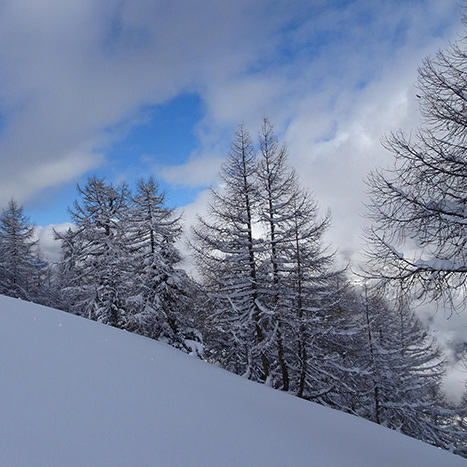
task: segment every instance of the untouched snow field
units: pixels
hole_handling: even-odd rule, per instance
[[[0,296],[0,466],[66,467],[169,466],[209,467],[250,466],[398,466],[466,466],[464,459],[358,418],[325,408],[246,380],[159,343],[62,312]]]

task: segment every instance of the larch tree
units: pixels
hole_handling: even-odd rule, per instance
[[[269,292],[269,300],[265,303],[268,309],[270,336],[269,340],[276,347],[276,351],[270,359],[277,362],[278,369],[275,378],[281,382],[275,385],[287,391],[291,389],[303,398],[305,391],[305,384],[310,382],[310,361],[316,357],[316,349],[311,348],[310,329],[317,333],[317,323],[327,315],[325,310],[331,303],[331,280],[336,273],[332,272],[333,255],[325,252],[322,243],[322,237],[329,225],[329,214],[319,220],[317,203],[304,191],[300,189],[298,179],[294,171],[289,165],[286,146],[279,144],[272,126],[265,118],[259,136],[260,159],[258,169],[258,184],[260,199],[258,218],[265,232],[263,244],[261,287]]]
[[[56,238],[62,241],[63,260],[66,264],[65,269],[67,273],[65,290],[66,300],[72,312],[117,327],[125,327],[128,318],[125,306],[128,290],[128,279],[129,275],[126,246],[124,241],[127,225],[129,192],[125,185],[115,187],[96,177],[91,177],[83,188],[77,187],[82,200],[74,202],[74,208],[69,210],[76,228],[63,233],[56,232]]]
[[[285,244],[283,266],[285,273],[285,288],[289,313],[287,341],[291,347],[292,367],[295,371],[292,388],[299,397],[316,398],[330,390],[335,385],[328,382],[328,375],[337,373],[328,366],[334,362],[333,351],[330,347],[334,345],[335,333],[341,329],[340,317],[334,311],[340,300],[340,281],[345,282],[342,271],[334,270],[334,254],[324,249],[323,236],[329,226],[330,218],[329,213],[320,219],[317,202],[307,193],[298,189],[292,199],[292,210],[288,221],[289,227],[287,235],[289,242]]]
[[[182,258],[175,244],[181,234],[180,216],[175,215],[174,210],[166,207],[164,201],[165,195],[161,192],[154,178],[150,177],[147,181],[140,179],[137,184],[136,192],[131,201],[130,216],[126,238],[133,272],[131,280],[132,286],[129,302],[130,308],[133,310],[131,314],[136,332],[155,339],[163,339],[176,346],[183,346],[184,326],[183,320],[185,309],[189,308],[188,285],[188,278],[185,272],[177,267]]]
[[[55,272],[53,276],[56,301],[53,307],[76,314],[80,315],[84,312],[79,305],[77,307],[78,296],[82,294],[80,288],[85,280],[81,281],[81,250],[83,246],[84,239],[82,235],[77,234],[71,227],[62,232],[54,231],[55,240],[60,241],[60,258],[55,267]]]
[[[24,213],[23,208],[12,198],[0,216],[0,293],[25,300],[37,300],[41,293],[40,274],[47,264],[38,256],[38,242],[34,238],[34,227]]]
[[[280,146],[270,122],[265,118],[259,135],[260,161],[258,167],[258,187],[260,203],[258,205],[258,218],[266,232],[263,249],[264,253],[261,282],[265,284],[270,296],[268,301],[264,303],[268,308],[269,326],[272,331],[271,340],[276,348],[275,356],[278,363],[282,390],[288,391],[290,384],[289,371],[283,334],[284,328],[290,319],[287,315],[288,310],[286,300],[284,258],[290,239],[289,219],[293,213],[293,200],[297,187],[297,181],[294,173],[287,164],[287,152],[285,146]]]
[[[362,328],[359,349],[365,349],[361,374],[359,392],[356,393],[356,411],[358,415],[433,445],[462,454],[465,450],[466,437],[458,423],[459,413],[448,407],[442,394],[441,385],[445,369],[445,363],[439,348],[405,300],[400,299],[391,304],[387,302],[377,293],[368,290],[366,285],[361,292],[360,317]]]
[[[371,200],[369,207],[369,216],[373,221],[373,225],[368,231],[370,264],[369,273],[388,282],[396,283],[408,290],[414,290],[419,297],[448,299],[451,304],[465,302],[467,271],[467,197],[466,193],[467,171],[467,54],[466,39],[462,39],[441,51],[433,58],[427,58],[420,69],[418,83],[421,111],[423,119],[422,127],[412,135],[401,133],[391,134],[385,141],[386,148],[393,153],[395,160],[393,169],[376,171],[370,175],[368,183]]]
[[[196,262],[211,301],[211,313],[209,319],[209,325],[214,338],[207,350],[226,368],[259,381],[270,381],[270,363],[268,358],[267,339],[264,311],[258,280],[258,259],[261,252],[261,242],[254,237],[254,214],[259,202],[257,186],[257,164],[255,151],[250,136],[241,125],[227,157],[220,171],[220,186],[218,190],[211,190],[211,199],[208,219],[199,218],[198,225],[194,228],[192,245],[194,249]]]
[[[325,326],[336,326],[327,313],[337,300],[336,290],[333,284],[340,273],[333,271],[333,256],[323,248],[323,236],[329,225],[329,215],[319,218],[317,203],[299,187],[297,176],[288,164],[286,147],[278,143],[271,124],[265,118],[259,137],[259,150],[257,154],[248,134],[240,127],[228,158],[222,168],[220,188],[212,191],[209,220],[201,219],[194,231],[194,246],[197,262],[211,301],[211,312],[207,320],[211,355],[227,369],[270,384],[285,391],[292,391],[303,397],[321,394],[325,378],[319,368],[317,357],[325,351],[317,344],[319,335],[329,334]]]

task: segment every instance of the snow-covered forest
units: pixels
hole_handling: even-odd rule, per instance
[[[340,245],[326,245],[325,236],[331,225],[331,213],[323,213],[314,195],[305,191],[288,159],[287,147],[278,140],[271,123],[266,117],[256,139],[240,124],[219,175],[219,185],[211,190],[208,213],[184,233],[183,219],[165,204],[165,196],[154,178],[140,179],[135,188],[94,177],[78,188],[77,198],[69,213],[75,227],[54,234],[61,247],[61,259],[50,264],[43,256],[31,225],[21,206],[12,199],[0,217],[0,293],[58,309],[166,343],[251,380],[294,395],[363,418],[444,449],[467,457],[466,396],[458,407],[451,404],[440,389],[446,367],[442,349],[427,332],[413,309],[413,300],[439,301],[454,310],[465,307],[467,270],[466,235],[467,214],[465,188],[467,160],[466,134],[467,43],[460,41],[422,64],[418,86],[424,125],[409,137],[403,132],[387,136],[385,144],[395,157],[393,169],[374,172],[368,178],[369,196],[368,213],[374,224],[367,232],[368,261],[357,275],[336,266],[333,252]],[[196,274],[189,275],[182,267],[178,243],[184,234],[188,240]]]

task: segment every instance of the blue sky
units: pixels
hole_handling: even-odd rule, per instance
[[[183,93],[166,103],[159,105],[149,105],[142,108],[137,118],[116,125],[103,131],[110,133],[120,132],[121,136],[112,144],[99,148],[105,155],[106,161],[88,173],[84,173],[73,183],[62,186],[47,188],[25,204],[33,222],[42,225],[66,222],[70,221],[67,206],[71,206],[77,197],[76,182],[83,186],[89,173],[117,183],[124,180],[131,187],[138,178],[153,175],[158,179],[161,189],[167,193],[166,198],[169,206],[183,206],[193,202],[198,194],[205,186],[193,188],[170,184],[163,179],[157,176],[157,165],[183,164],[189,154],[196,148],[198,141],[194,128],[203,115],[202,102],[199,95],[194,93]]]

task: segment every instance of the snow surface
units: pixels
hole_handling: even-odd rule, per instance
[[[191,466],[380,466],[448,466],[467,465],[464,459],[358,418],[322,407],[249,381],[157,342],[58,311],[0,296],[0,465],[37,467],[68,466]]]

